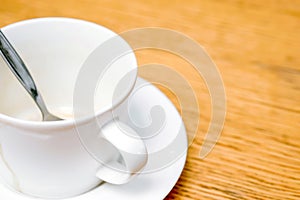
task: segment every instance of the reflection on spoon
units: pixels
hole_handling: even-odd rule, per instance
[[[43,121],[55,121],[62,120],[62,119],[56,116],[55,116],[49,112],[44,102],[42,97],[38,91],[34,81],[27,68],[23,61],[1,30],[0,31],[0,53],[3,58],[6,62],[8,66],[13,73],[33,99],[39,108],[41,112],[43,117]]]

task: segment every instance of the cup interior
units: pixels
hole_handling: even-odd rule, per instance
[[[33,78],[50,112],[64,119],[68,119],[73,117],[74,105],[74,92],[78,77],[84,67],[89,64],[101,67],[101,51],[97,54],[97,48],[114,37],[119,37],[115,33],[104,27],[88,22],[80,20],[63,18],[41,18],[16,23],[3,28],[3,32],[17,51],[25,63]],[[93,96],[93,107],[95,112],[102,112],[121,102],[130,92],[134,85],[137,73],[137,65],[134,53],[131,51],[113,60],[100,78],[95,76],[91,79],[97,78],[95,89]],[[0,59],[0,89],[1,93],[0,104],[0,114],[19,119],[26,120],[41,121],[41,115],[37,107],[32,99],[9,69],[3,59]],[[126,78],[126,84],[122,84],[122,91],[115,95],[115,90],[120,80],[129,74],[131,75]],[[87,76],[84,82],[88,85],[91,80]],[[129,46],[124,40],[119,40],[123,43]],[[97,68],[92,68],[89,70],[94,70]],[[91,76],[94,71],[90,71]],[[110,48],[109,44],[106,48]]]

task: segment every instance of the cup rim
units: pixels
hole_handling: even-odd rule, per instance
[[[13,126],[18,127],[30,129],[34,129],[57,128],[65,128],[70,127],[75,125],[73,124],[83,124],[109,111],[112,110],[123,102],[130,94],[133,89],[137,79],[137,73],[138,69],[137,60],[134,54],[133,58],[136,66],[134,72],[135,72],[134,79],[130,80],[127,85],[127,92],[124,92],[123,95],[118,96],[117,99],[112,102],[112,105],[107,105],[96,111],[95,110],[95,115],[91,116],[85,116],[77,119],[71,118],[73,119],[67,119],[59,121],[33,121],[20,119],[0,113],[0,121],[5,124],[9,124]],[[44,17],[40,18],[36,18],[28,19],[16,22],[0,28],[4,31],[12,29],[19,26],[23,26],[27,24],[38,22],[50,22],[57,21],[62,22],[81,23],[85,23],[85,24],[98,29],[100,28],[110,32],[114,35],[118,35],[118,34],[104,26],[100,25],[96,23],[77,18],[59,17]],[[130,46],[124,38],[121,39]]]

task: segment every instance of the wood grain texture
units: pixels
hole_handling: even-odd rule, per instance
[[[223,78],[227,97],[227,114],[224,128],[220,139],[211,154],[204,159],[199,159],[199,152],[210,121],[211,113],[211,107],[210,97],[205,84],[201,78],[194,73],[190,64],[172,54],[153,50],[144,50],[136,52],[140,65],[154,62],[164,64],[181,73],[189,82],[196,93],[201,112],[200,117],[200,125],[190,147],[186,166],[178,183],[166,199],[300,199],[300,60],[300,0],[254,0],[250,1],[234,0],[213,1],[209,0],[196,1],[191,0],[181,1],[137,1],[79,0],[75,1],[67,0],[36,1],[30,0],[0,0],[0,26],[4,26],[17,21],[30,18],[50,16],[60,16],[80,18],[98,23],[107,27],[118,33],[135,28],[152,26],[172,29],[184,33],[203,45],[217,65]],[[184,119],[189,135],[193,131],[195,124],[193,118],[197,113],[191,108]],[[168,89],[160,87],[174,101],[190,101],[187,99],[179,99]],[[152,74],[141,74],[151,80]]]

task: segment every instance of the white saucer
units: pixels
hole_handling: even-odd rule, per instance
[[[151,137],[142,133],[149,153],[149,158],[148,163],[143,172],[135,178],[129,183],[121,186],[105,183],[91,191],[79,196],[68,198],[68,200],[98,200],[102,199],[123,200],[160,200],[166,197],[176,183],[184,167],[187,154],[187,141],[186,132],[181,118],[176,109],[166,96],[154,86],[140,78],[138,78],[135,90],[131,95],[126,103],[128,106],[123,105],[121,109],[130,111],[128,112],[120,112],[119,119],[125,121],[133,126],[139,124],[140,128],[143,124],[146,128],[158,118],[165,119],[161,128]],[[10,190],[3,185],[0,185],[0,199],[13,200],[33,200],[38,198],[26,196]],[[133,113],[143,113],[138,115],[133,115]],[[142,127],[139,131],[147,130]]]

